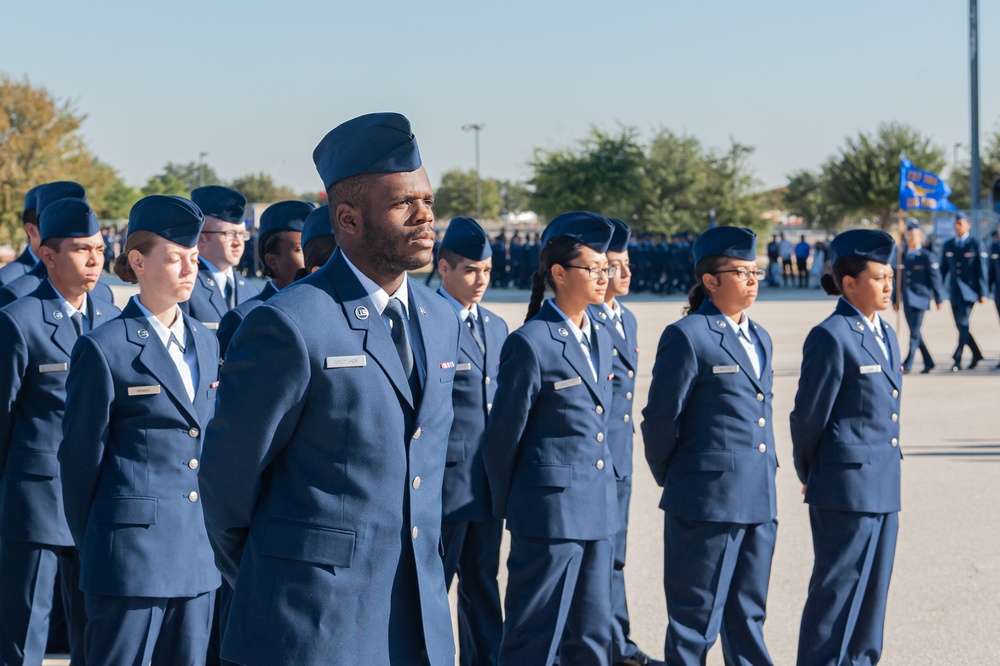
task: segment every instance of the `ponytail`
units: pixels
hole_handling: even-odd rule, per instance
[[[545,286],[547,272],[543,271],[541,267],[532,275],[532,290],[527,313],[524,321],[526,322],[535,317],[540,310],[545,290]]]
[[[567,264],[579,258],[583,245],[575,238],[564,236],[558,236],[548,240],[541,250],[539,257],[539,267],[532,279],[532,293],[525,322],[536,316],[540,310],[546,287],[555,292],[556,288],[551,276],[551,268],[555,265],[562,265]]]
[[[689,292],[688,297],[688,302],[683,311],[685,316],[694,313],[701,307],[705,300],[709,299],[709,294],[703,283],[703,276],[713,274],[724,264],[727,258],[725,255],[709,255],[699,260],[695,268],[695,273],[696,283]]]
[[[838,296],[842,294],[842,290],[835,279],[833,275],[829,273],[824,273],[820,279],[820,285],[827,294],[833,296]]]
[[[697,311],[708,297],[708,293],[703,284],[700,281],[692,287],[688,294],[688,302],[683,311],[685,316]]]

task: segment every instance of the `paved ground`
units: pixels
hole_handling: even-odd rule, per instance
[[[1000,524],[995,513],[1000,504],[1000,371],[991,370],[1000,355],[1000,325],[992,302],[975,308],[971,326],[988,360],[973,372],[947,373],[956,338],[949,309],[928,313],[923,331],[939,367],[933,374],[906,376],[902,408],[903,508],[895,570],[890,592],[883,664],[1000,664],[1000,642],[996,641],[1000,624]],[[792,466],[788,419],[797,385],[802,343],[809,329],[833,311],[835,300],[812,290],[766,290],[749,314],[771,332],[775,347],[775,437],[781,467],[778,472],[779,529],[770,590],[766,638],[776,665],[794,664],[799,619],[813,560],[807,514]],[[634,638],[645,651],[661,657],[666,618],[662,584],[662,513],[657,507],[660,494],[643,459],[641,436],[636,435],[635,474],[626,576]],[[637,413],[645,403],[657,341],[663,328],[681,316],[681,300],[646,296],[629,299],[639,322],[641,361],[636,400]],[[495,291],[488,305],[516,328],[523,319],[527,293]],[[724,663],[717,647],[708,661],[714,666]],[[501,590],[506,578],[502,563]],[[119,292],[120,306],[126,293]]]

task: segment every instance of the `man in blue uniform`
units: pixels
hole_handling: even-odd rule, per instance
[[[502,635],[502,614],[497,580],[503,524],[493,517],[491,498],[481,448],[483,436],[496,389],[496,377],[501,348],[509,330],[503,320],[480,305],[491,278],[492,250],[487,235],[474,219],[459,217],[451,220],[440,246],[438,262],[441,284],[438,292],[455,310],[462,325],[452,400],[455,415],[449,440],[442,495],[445,580],[448,585],[458,575],[458,616],[460,663],[469,666],[496,664]]]
[[[901,275],[893,294],[893,307],[898,311],[898,303],[901,289],[904,314],[910,333],[908,354],[903,362],[903,373],[910,373],[917,349],[921,353],[924,366],[922,374],[930,373],[935,365],[928,349],[921,335],[921,328],[924,315],[933,301],[939,310],[944,299],[940,267],[936,256],[929,250],[923,247],[924,234],[918,222],[910,221],[905,236],[906,248],[903,254]]]
[[[48,205],[40,218],[39,255],[48,272],[36,290],[0,311],[0,393],[0,475],[3,497],[0,501],[0,650],[0,664],[41,663],[45,650],[56,575],[61,575],[61,595],[69,625],[70,650],[74,663],[82,663],[85,613],[82,595],[78,588],[80,562],[65,517],[59,468],[56,455],[62,436],[61,425],[66,393],[65,385],[73,345],[79,335],[115,317],[120,311],[112,304],[90,294],[101,274],[104,245],[97,220],[86,201],[69,197]]]
[[[668,615],[664,661],[669,664],[700,664],[720,633],[726,663],[772,664],[763,636],[769,578],[776,533],[776,460],[772,422],[772,345],[767,331],[746,316],[765,272],[756,266],[756,237],[752,230],[717,226],[701,235],[694,245],[697,288],[690,293],[688,315],[665,329],[659,344],[642,425],[646,457],[657,483],[664,488],[660,504],[665,514],[664,545],[664,582]]]
[[[245,243],[248,237],[244,217],[247,200],[243,195],[227,187],[213,185],[197,188],[191,192],[191,200],[204,212],[205,224],[198,242],[200,265],[196,283],[190,299],[180,305],[183,311],[202,323],[209,330],[217,331],[223,315],[237,305],[258,294],[259,290],[235,271],[245,250]]]
[[[995,230],[992,235],[992,239],[990,247],[989,269],[990,279],[990,285],[993,290],[993,296],[997,309],[999,315],[1000,313],[1000,230]],[[1000,362],[998,362],[996,368],[1000,370]]]
[[[987,255],[981,244],[980,240],[971,234],[971,225],[964,213],[959,213],[954,220],[955,237],[946,241],[943,247],[943,262],[941,266],[942,278],[947,279],[950,274],[949,295],[952,311],[959,334],[958,344],[953,356],[954,363],[951,369],[955,373],[961,370],[961,360],[964,347],[968,346],[973,356],[967,369],[974,369],[983,358],[982,354],[969,329],[969,322],[973,306],[986,301],[988,292]]]
[[[408,122],[402,115],[382,113],[358,117],[331,130],[312,155],[328,193],[330,212],[339,248],[323,267],[272,297],[249,313],[231,342],[222,370],[216,416],[208,430],[200,477],[207,525],[220,568],[235,591],[222,645],[222,658],[242,664],[454,664],[454,649],[449,608],[440,551],[441,489],[453,413],[452,395],[459,341],[459,324],[449,304],[405,274],[430,262],[434,238],[433,193]]]
[[[603,323],[612,340],[613,390],[609,417],[608,444],[611,452],[616,481],[618,505],[618,529],[614,542],[614,568],[612,582],[612,664],[641,665],[651,663],[650,658],[640,650],[630,636],[630,623],[624,584],[627,530],[632,483],[633,435],[632,409],[638,363],[638,343],[637,322],[634,315],[617,299],[629,293],[632,273],[628,253],[631,231],[623,221],[609,217],[614,227],[614,232],[606,253],[609,266],[616,268],[616,275],[609,279],[604,304],[588,306],[588,314],[593,320]]]
[[[22,222],[27,239],[27,245],[22,253],[13,261],[0,268],[0,286],[4,285],[26,273],[38,263],[38,249],[40,242],[36,204],[37,191],[42,186],[35,186],[28,191],[25,196],[22,214]]]

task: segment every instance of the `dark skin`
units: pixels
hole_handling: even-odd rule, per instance
[[[422,167],[412,172],[381,174],[372,178],[361,201],[340,203],[331,214],[339,247],[355,267],[381,287],[386,293],[391,294],[397,290],[409,270],[416,270],[432,260],[434,238],[433,191],[425,171]]]

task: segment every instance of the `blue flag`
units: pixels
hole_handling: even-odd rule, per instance
[[[945,181],[936,174],[915,168],[907,158],[901,156],[899,194],[899,207],[903,210],[958,210],[947,198],[952,191]]]

